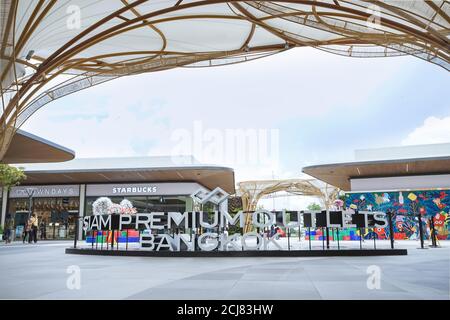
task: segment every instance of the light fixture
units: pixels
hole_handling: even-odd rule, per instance
[[[34,54],[35,51],[34,50],[30,50],[26,56],[25,58],[27,61],[31,59]]]

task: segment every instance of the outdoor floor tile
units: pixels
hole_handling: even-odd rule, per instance
[[[236,299],[244,300],[253,299],[425,299],[436,300],[449,299],[450,255],[450,242],[442,242],[445,246],[439,249],[417,250],[415,242],[398,242],[404,247],[410,247],[407,256],[365,257],[322,257],[306,258],[290,257],[276,258],[163,258],[129,257],[107,257],[68,255],[64,253],[64,248],[70,246],[71,242],[44,242],[29,246],[15,245],[6,247],[0,245],[0,298],[7,299]],[[381,289],[372,291],[367,288],[367,268],[374,265],[381,269]],[[70,266],[78,266],[80,270],[81,288],[77,290],[69,290],[66,284],[69,275],[66,270]]]

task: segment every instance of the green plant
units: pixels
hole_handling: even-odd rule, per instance
[[[24,173],[22,168],[18,168],[10,166],[6,164],[0,164],[0,185],[5,188],[8,189],[13,186],[20,184],[20,182],[26,178],[26,176]]]
[[[319,211],[323,208],[318,204],[316,203],[312,203],[308,205],[307,208],[308,210],[313,211]]]
[[[0,234],[3,234],[3,230],[4,231],[2,226],[0,224]]]

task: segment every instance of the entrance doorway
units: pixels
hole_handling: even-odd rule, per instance
[[[76,221],[79,214],[79,198],[54,198],[32,198],[32,211],[36,216],[38,220],[38,240],[69,239],[73,239],[75,235]],[[17,239],[22,237],[25,225],[29,216],[29,199],[10,199],[9,211],[15,222],[15,238]]]

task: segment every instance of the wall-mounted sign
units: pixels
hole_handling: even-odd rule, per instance
[[[45,197],[79,197],[79,185],[50,185],[48,186],[18,186],[10,188],[9,197],[12,198],[27,198],[31,196],[34,198]]]
[[[231,246],[233,250],[265,250],[269,249],[282,250],[282,246],[277,241],[279,237],[278,233],[271,236],[266,233],[249,232],[244,234],[236,233],[231,235],[223,231],[230,226],[238,226],[243,229],[246,220],[246,216],[250,214],[253,225],[261,230],[268,230],[273,226],[280,224],[287,228],[304,227],[357,228],[385,228],[388,224],[386,214],[382,212],[360,212],[356,213],[352,211],[312,212],[283,211],[279,214],[265,210],[259,210],[254,212],[239,212],[234,215],[223,211],[217,211],[206,214],[202,212],[154,212],[150,213],[102,215],[87,216],[83,218],[83,230],[87,232],[93,230],[112,231],[139,230],[139,241],[141,245],[141,249],[158,251],[162,249],[173,251],[180,251],[185,250],[194,251],[197,247],[204,251],[221,250],[227,250]],[[202,234],[198,237],[192,237],[188,230],[199,226],[210,231]],[[287,219],[292,216],[297,216],[293,219]]]
[[[153,195],[157,196],[166,195],[190,195],[190,194],[202,187],[198,183],[182,182],[175,183],[148,183],[126,184],[94,184],[86,186],[86,196],[124,196],[147,195]]]

